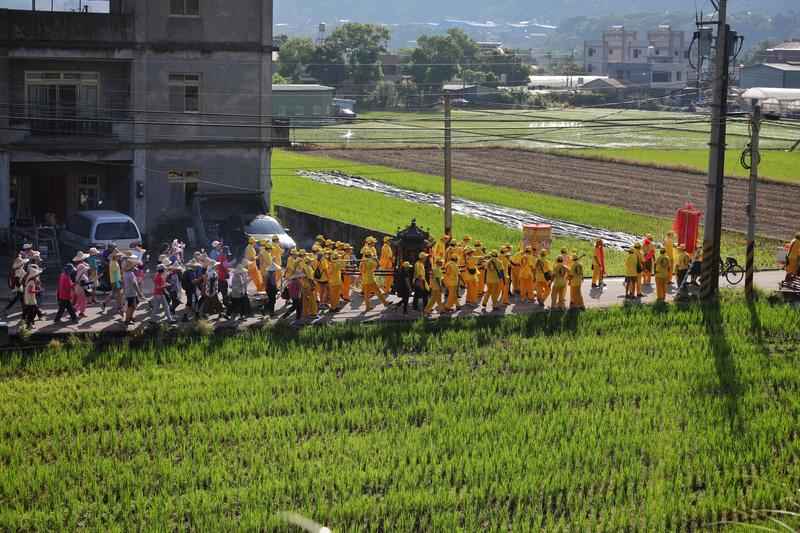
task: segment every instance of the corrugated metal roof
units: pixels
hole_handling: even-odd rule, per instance
[[[276,84],[272,86],[273,92],[278,91],[333,91],[336,89],[332,87],[314,84]]]
[[[800,71],[800,64],[792,63],[763,63],[763,65],[768,67],[773,68],[784,71]]]
[[[780,101],[792,101],[800,99],[800,89],[780,88],[757,87],[747,89],[742,95],[742,98],[747,100],[751,99],[766,100],[764,99],[774,98]]]
[[[800,40],[794,40],[792,41],[787,41],[774,46],[775,47],[768,48],[768,51],[779,50],[800,50]]]

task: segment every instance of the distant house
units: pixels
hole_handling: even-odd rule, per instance
[[[756,87],[789,88],[800,88],[800,62],[796,63],[765,63],[743,67],[740,76],[740,87],[744,89]]]
[[[502,52],[503,44],[502,42],[486,41],[488,42],[477,42],[480,52],[484,54],[498,52]]]
[[[335,89],[331,87],[314,84],[285,84],[281,85],[273,85],[272,104],[274,118],[280,119],[288,119],[292,124],[306,122],[329,121],[333,118],[332,100]]]
[[[626,29],[622,26],[613,26],[602,33],[602,40],[588,40],[584,42],[584,70],[587,74],[602,75],[609,74],[610,63],[670,63],[681,64],[688,68],[689,64],[689,47],[685,40],[684,31],[674,30],[669,25],[663,25],[648,31],[646,40],[639,40],[636,31]]]
[[[582,89],[601,93],[611,99],[621,100],[624,99],[635,99],[640,98],[643,93],[643,88],[635,84],[630,84],[614,78],[598,78],[583,84]]]
[[[386,54],[379,57],[383,78],[388,81],[395,82],[399,81],[400,77],[399,59],[399,55],[393,54]]]
[[[449,93],[454,100],[465,100],[466,103],[473,104],[491,97],[499,93],[498,89],[456,81],[443,83],[443,91]]]
[[[783,63],[800,62],[800,39],[792,39],[792,40],[781,43],[767,49],[764,63]]]
[[[604,79],[608,76],[595,76],[578,74],[580,75],[533,75],[528,77],[528,82],[527,87],[532,90],[541,89],[564,89],[581,87],[588,83],[597,79]]]

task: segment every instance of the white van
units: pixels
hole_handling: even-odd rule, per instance
[[[102,250],[112,243],[116,243],[118,249],[125,250],[142,244],[141,234],[135,222],[127,215],[116,211],[106,210],[91,210],[87,211],[80,211],[69,218],[60,238],[62,249],[72,254],[79,250],[85,252],[92,247]]]

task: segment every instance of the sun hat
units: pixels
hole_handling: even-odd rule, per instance
[[[402,263],[402,267],[408,269],[412,268],[411,262],[405,261]]]
[[[385,243],[390,241],[391,239],[392,238],[388,236],[384,236],[383,238],[383,242]]]
[[[219,246],[220,242],[216,240],[213,240],[211,244],[212,248],[217,248],[215,247]]]
[[[166,269],[167,267],[168,266],[162,263],[157,265],[157,271],[162,272],[164,272]]]
[[[424,252],[420,252],[418,255],[419,260],[420,259],[424,259],[428,257],[430,255]]]
[[[274,242],[278,242],[280,241],[280,237],[277,235],[272,235],[271,239],[273,243]]]
[[[540,255],[541,257],[545,257],[548,253],[548,250],[544,248],[540,250]]]
[[[365,242],[370,243],[375,243],[376,241],[375,237],[369,236],[365,239]]]
[[[159,263],[160,262],[167,258],[168,256],[165,254],[160,254],[158,258]]]
[[[281,270],[281,269],[275,262],[271,262],[267,268],[268,273],[269,272],[273,272]]]
[[[44,269],[39,267],[39,266],[34,264],[30,266],[28,272],[27,276],[28,280],[32,279],[40,275],[44,270]]]
[[[294,256],[298,255],[298,251],[294,248],[292,248],[289,253],[290,253],[290,255]]]
[[[226,245],[222,247],[222,255],[223,253],[226,257],[227,256],[231,255],[229,246]]]
[[[24,243],[22,246],[22,250],[26,250],[25,251],[32,249],[32,245],[29,243]]]
[[[78,251],[74,258],[71,260],[74,262],[82,261],[88,258],[90,256],[81,251]]]
[[[19,268],[24,265],[28,263],[31,259],[17,257],[13,263],[12,268],[15,269]]]
[[[320,240],[325,240],[324,236],[320,234],[318,234],[315,239],[315,240],[319,241]]]
[[[532,247],[530,246],[525,246],[524,251],[526,252],[530,252],[532,251]]]
[[[352,246],[348,243],[344,243],[343,245],[343,249],[348,250],[352,250]]]
[[[75,266],[70,263],[67,263],[64,268],[63,270],[66,272],[71,274],[71,273],[75,272]]]
[[[497,250],[492,250],[490,253],[491,256],[494,257],[498,257],[499,253]]]
[[[209,259],[206,265],[207,270],[208,269],[212,269],[218,266],[219,264],[218,262],[212,259]]]

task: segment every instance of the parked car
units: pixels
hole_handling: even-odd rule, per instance
[[[60,236],[62,250],[68,254],[70,259],[78,249],[85,252],[92,247],[103,250],[111,243],[115,243],[119,249],[123,250],[142,245],[142,238],[138,227],[132,218],[120,212],[108,210],[90,210],[76,213],[69,218]]]
[[[242,257],[249,235],[258,239],[265,238],[269,239],[274,235],[279,235],[284,253],[295,246],[295,242],[276,219],[267,215],[268,211],[263,193],[257,192],[200,192],[193,195],[193,223],[197,240],[201,248],[209,249],[213,241],[220,240],[230,247],[232,253],[236,258]]]
[[[258,215],[245,225],[245,234],[258,240],[264,239],[271,240],[273,235],[277,235],[280,240],[280,244],[284,253],[297,246],[295,242],[288,234],[288,229],[283,227],[276,218],[266,215]]]

